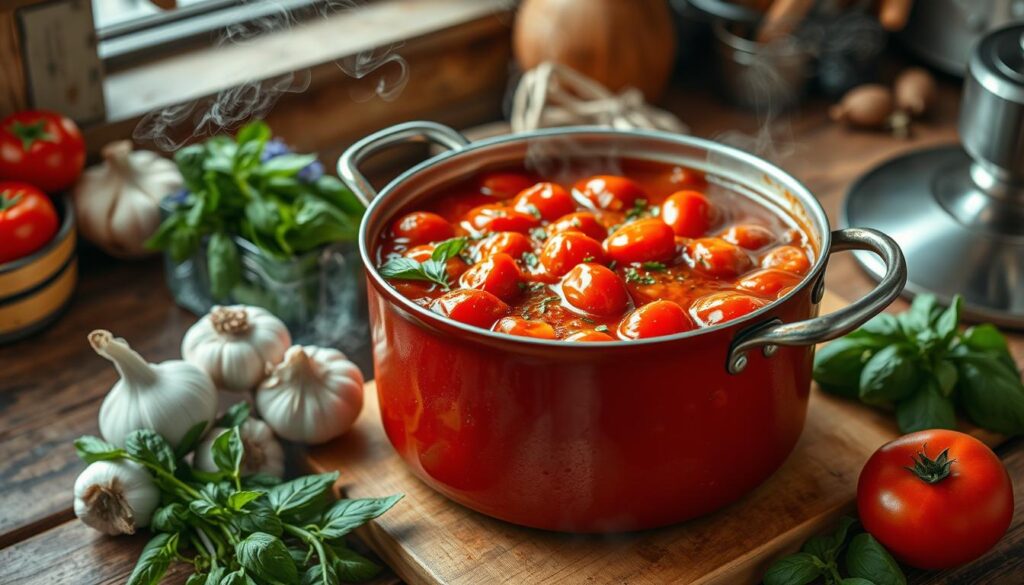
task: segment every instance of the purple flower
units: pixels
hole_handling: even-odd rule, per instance
[[[281,155],[288,154],[292,152],[286,143],[282,140],[277,138],[273,138],[266,143],[260,157],[260,161],[264,162]]]
[[[307,183],[313,183],[323,176],[324,172],[324,168],[322,164],[319,160],[315,160],[308,165],[300,170],[296,177],[300,181]]]
[[[169,203],[176,204],[181,204],[185,202],[189,194],[189,190],[183,188],[166,197],[166,199]]]

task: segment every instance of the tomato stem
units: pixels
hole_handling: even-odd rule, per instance
[[[943,480],[949,476],[951,472],[951,465],[957,460],[953,459],[949,459],[948,455],[949,448],[945,449],[934,459],[929,458],[926,453],[927,446],[925,443],[915,457],[911,456],[914,466],[904,468],[913,473],[920,479],[929,484],[935,484]]]
[[[38,122],[27,124],[22,124],[16,121],[7,129],[13,134],[22,142],[23,151],[28,152],[36,141],[54,141],[53,136],[46,131],[46,120],[39,120]]]

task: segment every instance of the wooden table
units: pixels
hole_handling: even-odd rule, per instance
[[[0,583],[11,585],[62,583],[121,583],[127,577],[146,537],[107,538],[90,530],[73,518],[71,486],[84,465],[75,458],[71,441],[81,434],[97,434],[97,413],[103,396],[115,380],[114,370],[87,346],[85,335],[99,326],[129,339],[134,347],[153,362],[178,357],[180,338],[196,317],[175,306],[164,283],[160,260],[116,261],[88,248],[81,255],[81,280],[71,309],[52,328],[17,344],[0,347],[0,557]],[[834,224],[847,184],[872,166],[900,152],[929,145],[954,142],[958,85],[944,82],[934,120],[918,126],[911,140],[901,141],[882,134],[848,132],[827,121],[824,103],[812,104],[777,124],[774,143],[760,153],[790,171],[819,196]],[[665,100],[697,134],[742,145],[767,144],[758,117],[727,107],[705,91],[676,89]],[[1022,583],[1024,577],[1024,496],[1020,489],[1012,529],[993,551],[972,564],[948,573],[911,573],[911,583]],[[831,290],[850,300],[862,294],[872,285],[846,253],[832,259],[826,281]],[[998,449],[1018,487],[1024,485],[1024,440],[1014,440]],[[1024,359],[1024,336],[1013,337],[1013,348],[1018,360]],[[395,582],[393,576],[383,575],[380,582]],[[184,582],[179,573],[167,582]]]

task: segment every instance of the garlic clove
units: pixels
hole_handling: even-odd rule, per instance
[[[292,340],[287,328],[281,320],[263,308],[241,305],[229,306],[216,306],[188,330],[183,338],[181,351],[185,360],[195,364],[210,375],[218,388],[229,391],[248,392],[255,388],[265,377],[267,364],[279,364]]]
[[[153,512],[159,503],[159,491],[145,467],[128,460],[95,461],[85,469],[76,480],[74,488],[74,508],[76,516],[89,526],[108,535],[133,534],[137,528],[148,526]]]

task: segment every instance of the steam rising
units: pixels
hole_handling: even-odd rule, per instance
[[[173,151],[194,140],[218,134],[229,133],[247,121],[265,117],[283,95],[291,93],[301,93],[309,88],[311,79],[310,70],[301,70],[267,78],[258,76],[260,71],[252,71],[253,78],[243,83],[220,91],[216,95],[154,111],[144,116],[132,133],[136,143],[150,143],[163,151]],[[394,45],[353,54],[335,61],[338,70],[355,79],[368,81],[369,87],[361,87],[350,92],[351,98],[359,103],[378,98],[391,102],[399,96],[408,80],[407,62],[395,52],[399,46]],[[215,41],[215,48],[245,45],[263,36],[289,30],[300,24],[299,15],[274,2],[272,12],[261,17],[228,26]],[[318,4],[311,18],[327,19],[344,10],[359,9],[361,0],[328,0]],[[246,0],[253,4],[266,5],[258,0]]]

